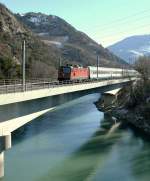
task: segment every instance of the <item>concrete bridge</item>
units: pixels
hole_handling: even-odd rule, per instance
[[[50,111],[54,110],[57,106],[66,102],[74,99],[81,96],[89,94],[95,92],[103,92],[117,88],[123,85],[135,80],[135,78],[124,78],[120,79],[98,80],[93,81],[79,82],[71,83],[73,82],[65,82],[61,83],[44,81],[45,82],[37,82],[27,83],[23,92],[21,83],[0,85],[0,177],[4,177],[4,151],[11,148],[11,133],[25,124]]]

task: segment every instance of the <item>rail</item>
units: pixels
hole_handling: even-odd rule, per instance
[[[71,80],[65,81],[52,81],[48,79],[37,79],[27,80],[25,86],[25,90],[23,90],[22,81],[21,79],[11,80],[13,79],[1,80],[0,81],[0,94],[4,94],[20,92],[29,91],[37,90],[42,89],[47,89],[64,86],[72,85],[83,84],[92,83],[101,82],[106,80],[110,80],[119,79],[130,78],[128,77],[112,77],[110,78],[96,79],[92,80],[90,79],[86,80],[82,80],[70,81]]]

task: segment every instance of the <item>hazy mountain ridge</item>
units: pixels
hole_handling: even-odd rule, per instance
[[[138,57],[141,56],[149,56],[150,54],[150,35],[137,35],[139,36],[135,36],[129,37],[115,44],[108,47],[109,50],[125,60],[130,63],[132,63],[137,60]]]

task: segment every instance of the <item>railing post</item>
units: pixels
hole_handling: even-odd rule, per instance
[[[43,88],[45,88],[45,80],[43,83]]]
[[[27,91],[27,84],[25,82],[25,91]]]
[[[8,93],[8,88],[6,84],[6,93]]]
[[[14,93],[15,91],[15,83],[14,85]]]

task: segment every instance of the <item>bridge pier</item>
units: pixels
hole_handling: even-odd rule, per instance
[[[10,149],[11,147],[11,132],[10,134],[3,136],[0,137],[0,178],[4,177],[4,151]]]
[[[0,154],[0,178],[4,177],[4,151],[1,151]]]
[[[7,150],[11,148],[11,133],[7,135],[4,137],[5,142],[4,140],[5,144],[4,142],[5,146],[5,150]]]

